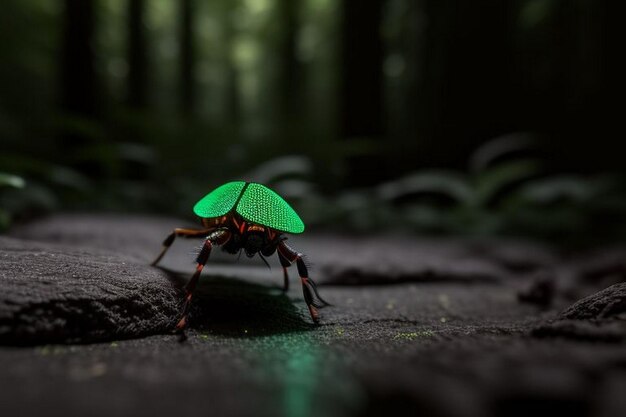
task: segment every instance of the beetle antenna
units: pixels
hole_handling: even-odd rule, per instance
[[[268,268],[269,269],[271,270],[271,266],[270,265],[264,256],[260,253],[258,253],[259,256]]]

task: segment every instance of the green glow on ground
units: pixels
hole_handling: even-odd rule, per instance
[[[306,341],[301,348],[291,350],[286,366],[286,372],[284,384],[284,398],[285,416],[290,417],[308,417],[313,415],[313,402],[318,380],[318,358]]]
[[[272,381],[272,389],[277,391],[276,402],[272,401],[274,411],[272,415],[279,417],[340,417],[346,415],[354,415],[366,405],[366,397],[362,388],[345,366],[345,355],[319,343],[336,337],[334,329],[319,329],[315,331],[308,331],[274,334],[264,337],[252,337],[245,340],[265,358],[259,369],[261,378],[265,381]]]

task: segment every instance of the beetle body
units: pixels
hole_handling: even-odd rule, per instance
[[[276,193],[262,184],[239,181],[235,181],[224,184],[212,191],[196,203],[193,209],[195,214],[201,218],[203,229],[187,229],[177,228],[163,241],[163,249],[152,265],[157,265],[177,236],[204,238],[204,243],[196,259],[196,271],[185,288],[186,296],[182,316],[177,325],[177,330],[182,331],[186,327],[189,308],[193,292],[203,268],[208,261],[213,246],[221,246],[226,253],[237,254],[243,252],[249,257],[259,256],[269,266],[265,258],[277,253],[283,269],[284,283],[284,291],[288,290],[289,284],[287,268],[296,262],[303,290],[303,294],[313,321],[317,323],[319,318],[317,309],[329,305],[320,297],[314,282],[308,275],[308,269],[303,259],[303,255],[287,246],[285,233],[303,233],[305,226],[301,219],[289,204]]]

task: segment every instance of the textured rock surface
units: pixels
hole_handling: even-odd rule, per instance
[[[626,341],[623,337],[623,284],[603,289],[620,276],[619,258],[596,253],[563,255],[540,246],[509,242],[308,236],[292,237],[289,244],[308,254],[323,296],[335,306],[322,310],[322,325],[312,326],[297,284],[286,294],[280,291],[281,269],[266,270],[256,258],[232,265],[232,258],[215,252],[198,288],[187,342],[181,344],[170,332],[179,302],[177,291],[193,270],[193,241],[177,241],[163,261],[164,270],[146,266],[171,228],[182,225],[177,220],[140,217],[69,215],[49,219],[14,230],[11,238],[0,238],[0,343],[0,414],[5,415],[42,415],[137,416],[176,415],[265,416],[486,416],[525,415],[614,416],[623,414],[626,379]],[[49,344],[60,341],[101,342],[90,344]],[[541,283],[550,282],[549,295]],[[574,293],[587,297],[577,302]],[[37,345],[16,348],[16,343]]]
[[[626,283],[619,283],[579,300],[559,314],[557,318],[541,324],[532,331],[535,336],[557,336],[585,340],[596,340],[617,342],[626,340]]]
[[[620,318],[626,320],[626,282],[612,285],[612,286],[580,300],[562,312],[560,317],[566,319],[601,319]]]
[[[193,270],[193,254],[197,241],[177,240],[163,262],[165,270],[149,266],[148,262],[160,248],[161,239],[179,222],[163,219],[142,219],[119,217],[59,216],[17,230],[13,235],[21,238],[0,238],[0,282],[3,288],[0,298],[0,343],[90,342],[142,336],[170,331],[177,317],[180,303],[180,288]],[[416,323],[426,316],[432,321],[449,320],[477,322],[482,319],[495,320],[501,317],[516,317],[532,309],[511,302],[514,296],[510,288],[493,284],[508,274],[495,263],[483,257],[473,261],[461,242],[414,242],[404,239],[355,240],[346,238],[318,237],[302,240],[300,246],[315,262],[312,275],[320,282],[364,284],[414,281],[423,283],[458,282],[473,285],[445,288],[433,294],[429,285],[390,290],[385,288],[365,292],[360,288],[353,293],[365,298],[355,310],[355,295],[336,302],[344,307],[324,310],[325,323],[370,320],[406,321]],[[200,326],[208,319],[214,328],[230,334],[229,326],[240,324],[270,332],[300,330],[310,327],[298,285],[287,295],[277,289],[281,277],[279,266],[272,271],[265,269],[258,259],[242,260],[243,265],[232,263],[234,257],[215,252],[196,292],[192,322]],[[476,314],[471,299],[479,300],[482,306],[492,306],[492,311]],[[323,295],[334,303],[338,289],[326,287]],[[378,259],[370,246],[382,253]],[[296,279],[295,267],[291,274]]]
[[[79,249],[46,243],[33,243],[10,238],[0,238],[0,343],[15,343],[20,344],[71,341],[93,341],[105,339],[133,337],[167,331],[177,310],[178,300],[176,289],[165,272],[133,262],[132,258],[91,248]]]
[[[62,214],[54,216],[22,226],[11,231],[11,236],[19,239],[32,240],[82,248],[92,248],[99,251],[105,251],[117,253],[140,263],[149,263],[154,257],[163,239],[176,227],[185,227],[191,224],[176,219],[130,215],[114,215]]]

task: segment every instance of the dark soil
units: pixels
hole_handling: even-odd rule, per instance
[[[275,258],[269,271],[259,259],[235,259],[215,250],[203,275],[195,298],[187,340],[182,343],[171,332],[178,317],[182,287],[193,271],[195,241],[177,240],[159,269],[148,265],[173,227],[186,225],[174,219],[101,215],[63,215],[17,228],[0,241],[0,415],[154,416],[159,415],[273,416],[527,416],[531,415],[612,416],[626,415],[626,249],[617,247],[566,254],[551,248],[525,242],[499,240],[417,239],[383,236],[353,238],[337,236],[291,236],[290,245],[306,254],[313,265],[311,276],[320,284],[320,293],[334,305],[323,310],[320,326],[311,324],[294,269],[290,292],[281,292],[282,272]]]

